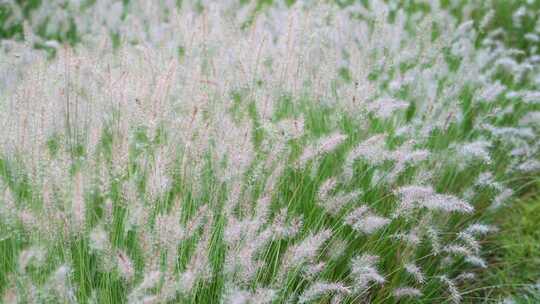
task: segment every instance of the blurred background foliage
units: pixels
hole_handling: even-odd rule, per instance
[[[525,51],[540,47],[540,40],[528,35],[537,25],[536,14],[528,16],[527,12],[540,10],[540,0],[496,0],[486,1],[464,0],[439,0],[440,6],[451,12],[458,20],[463,21],[471,17],[477,27],[487,14],[493,14],[490,24],[486,29],[486,33],[498,29],[505,29],[502,39],[508,46]],[[80,34],[73,16],[77,14],[84,14],[86,10],[95,4],[97,0],[81,0],[77,1],[55,0],[57,6],[69,12],[63,18],[62,27],[52,32],[48,30],[48,26],[53,16],[41,18],[39,23],[32,27],[33,35],[39,37],[41,41],[57,42],[61,44],[75,45],[80,42]],[[0,40],[12,39],[21,41],[25,39],[24,23],[31,21],[34,12],[43,4],[44,0],[1,0],[0,5]],[[246,21],[247,26],[259,14],[272,5],[293,6],[297,0],[237,0],[240,6],[250,6],[251,13]],[[396,9],[403,8],[412,15],[416,13],[427,15],[429,8],[425,0],[404,0],[402,1],[393,1]],[[204,11],[205,4],[200,0],[190,2],[183,0],[175,0],[178,10],[187,5],[195,6],[199,12]],[[369,9],[369,0],[329,0],[342,7],[360,3]],[[55,52],[51,44],[38,42],[33,47]],[[130,0],[117,0],[122,3],[123,10],[122,19],[124,19],[129,10]],[[118,43],[122,39],[112,30],[110,34],[113,45]],[[519,23],[514,18],[515,14],[519,15],[523,12]],[[391,13],[388,18],[393,18]],[[479,35],[480,40],[484,35]]]

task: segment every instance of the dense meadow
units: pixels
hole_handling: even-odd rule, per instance
[[[367,1],[156,1],[136,0],[26,1],[0,0],[0,302],[10,303],[540,303],[540,11],[538,1],[371,0]]]

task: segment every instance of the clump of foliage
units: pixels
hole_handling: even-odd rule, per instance
[[[85,15],[67,15],[77,27],[77,41],[72,48],[47,43],[57,53],[53,59],[35,45],[30,23],[23,42],[3,41],[0,59],[0,169],[2,200],[0,211],[0,290],[6,303],[217,303],[402,303],[467,302],[476,277],[493,267],[482,245],[487,236],[499,229],[485,220],[519,196],[537,191],[535,180],[540,170],[540,54],[533,44],[524,51],[513,48],[502,40],[503,30],[493,30],[493,13],[487,12],[480,21],[471,18],[475,5],[455,5],[430,1],[419,7],[402,6],[392,1],[372,1],[345,6],[323,3],[256,4],[232,1],[192,2],[132,0],[126,3],[101,1],[76,8],[85,10]],[[40,5],[39,10],[69,12],[70,5],[57,7],[54,2]],[[515,14],[516,21],[538,13],[525,7],[525,14]],[[531,40],[540,35],[540,25],[527,33]]]

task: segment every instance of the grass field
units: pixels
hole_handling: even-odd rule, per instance
[[[540,3],[533,1],[256,1],[10,1],[0,2],[0,293],[3,303],[536,303],[540,301],[540,178]]]

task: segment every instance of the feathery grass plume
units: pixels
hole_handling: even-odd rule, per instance
[[[401,172],[405,169],[407,165],[414,165],[425,160],[429,157],[430,153],[428,150],[422,149],[416,149],[416,150],[412,147],[414,143],[412,142],[408,142],[401,146],[397,149],[391,152],[389,159],[394,160],[394,166],[392,170],[386,178],[390,181],[394,181]]]
[[[482,258],[478,256],[480,253],[480,245],[473,235],[466,230],[458,233],[458,238],[464,245],[457,244],[453,244],[447,245],[443,250],[449,253],[460,256],[464,256],[466,261],[475,266],[483,268],[487,268],[486,262]]]
[[[37,233],[40,224],[37,220],[36,215],[32,211],[27,208],[23,208],[25,209],[20,209],[18,213],[18,218],[20,222],[26,231],[33,232]]]
[[[402,241],[414,247],[420,244],[421,240],[418,231],[414,230],[411,230],[410,232],[404,233],[401,232],[392,234],[391,237],[399,241]]]
[[[237,281],[245,283],[249,282],[257,273],[263,265],[263,261],[258,258],[259,253],[273,238],[286,235],[287,231],[286,225],[280,227],[282,233],[274,234],[274,225],[266,225],[269,221],[270,203],[270,197],[263,197],[257,201],[253,215],[240,221],[235,215],[230,217],[224,232],[224,240],[228,247],[228,251],[225,258],[225,273],[234,277]]]
[[[325,262],[319,262],[315,264],[309,264],[302,268],[300,274],[304,280],[308,280],[312,281],[317,279],[319,275],[323,272],[327,265],[327,263]]]
[[[424,275],[419,267],[413,263],[408,263],[404,265],[406,271],[411,275],[412,275],[417,283],[422,284],[425,282],[425,275]]]
[[[479,175],[476,181],[476,185],[477,185],[481,187],[488,187],[494,189],[498,191],[502,191],[503,190],[503,186],[495,180],[494,175],[490,172],[484,172]]]
[[[149,272],[144,275],[142,282],[131,291],[128,296],[128,301],[131,303],[146,303],[150,299],[155,297],[154,295],[150,295],[146,293],[149,289],[155,288],[160,281],[163,274],[159,271],[155,270]]]
[[[448,278],[446,275],[442,275],[438,277],[438,278],[441,282],[445,284],[448,290],[452,303],[458,304],[461,303],[462,297],[462,296],[453,280]]]
[[[288,212],[286,208],[282,208],[277,214],[274,218],[272,223],[271,228],[273,239],[277,240],[296,237],[301,228],[303,223],[302,218],[294,217],[287,222],[287,216]]]
[[[159,245],[168,248],[170,244],[176,245],[182,240],[186,237],[185,228],[180,224],[179,219],[177,214],[169,214],[165,215],[161,214],[155,218],[155,236]]]
[[[524,115],[519,121],[519,125],[521,126],[525,126],[530,125],[535,126],[533,125],[539,126],[540,124],[540,111],[532,111],[534,112],[529,112]]]
[[[319,189],[317,194],[319,201],[323,202],[329,199],[331,193],[335,188],[337,184],[337,179],[335,178],[329,178],[320,185]]]
[[[296,139],[300,138],[304,135],[305,131],[305,123],[304,116],[296,119],[286,119],[279,122],[277,126],[278,131],[280,136],[284,136],[285,139]]]
[[[423,186],[411,185],[409,186],[403,186],[396,190],[396,194],[400,200],[400,204],[395,215],[399,216],[401,214],[417,207],[424,207],[430,210],[439,210],[448,212],[471,213],[474,209],[470,204],[452,195],[441,194],[435,193],[432,187],[428,186]]]
[[[365,253],[352,259],[351,264],[351,275],[353,279],[355,284],[353,287],[356,292],[364,292],[368,288],[370,283],[382,284],[387,280],[381,275],[380,275],[376,267],[377,262],[378,264],[379,257]]]
[[[478,253],[480,252],[480,245],[478,241],[476,240],[474,236],[466,232],[462,231],[457,234],[458,239],[468,246],[473,252]]]
[[[530,159],[518,165],[517,168],[520,171],[526,173],[536,173],[540,171],[540,161],[532,159]]]
[[[219,124],[216,128],[214,141],[216,141],[214,158],[216,163],[225,163],[217,173],[220,180],[227,182],[234,182],[240,179],[252,162],[255,156],[253,143],[250,139],[253,131],[251,125],[244,123],[241,125],[236,125],[228,116],[224,116],[218,120]]]
[[[489,151],[490,146],[491,148],[491,143],[487,141],[483,140],[478,140],[473,142],[459,146],[458,151],[461,161],[466,160],[479,160],[484,162],[488,165],[491,161],[491,157]]]
[[[73,191],[71,205],[72,225],[73,229],[71,232],[76,234],[81,233],[84,228],[86,219],[86,204],[84,196],[84,184],[83,177],[81,172],[77,172],[74,177],[73,186]]]
[[[421,291],[419,289],[411,287],[399,287],[393,290],[393,296],[398,299],[406,297],[411,297],[415,298],[416,297],[420,297],[423,295]]]
[[[362,142],[355,148],[349,152],[343,167],[343,176],[345,180],[349,180],[352,178],[353,170],[353,166],[356,159],[361,158],[365,159],[372,165],[379,165],[386,161],[393,161],[394,165],[393,170],[384,178],[388,181],[394,181],[400,173],[405,169],[408,164],[414,164],[422,161],[428,158],[429,154],[429,151],[424,149],[413,149],[414,141],[409,141],[400,146],[395,150],[387,150],[385,142],[386,138],[386,134],[380,134],[371,137]]]
[[[257,256],[263,245],[264,245],[270,240],[270,231],[266,230],[264,235],[257,235],[257,238],[251,238],[246,243],[238,244],[235,248],[231,248],[227,254],[225,265],[225,272],[234,276],[237,281],[246,283],[252,280],[252,279],[263,266],[263,262],[257,259]]]
[[[500,208],[502,206],[506,203],[508,199],[514,195],[514,191],[512,189],[506,188],[498,194],[493,200],[489,208],[493,210],[496,209]]]
[[[114,208],[112,200],[110,198],[106,198],[104,204],[103,209],[104,207],[104,214],[103,218],[105,225],[111,225],[114,219],[114,212],[113,208]]]
[[[365,206],[361,206],[350,213],[345,219],[345,223],[349,225],[356,231],[367,234],[370,234],[387,225],[390,223],[390,219],[385,218],[374,214]]]
[[[311,145],[305,148],[303,152],[298,161],[299,167],[303,167],[311,160],[324,154],[329,153],[336,148],[346,140],[347,136],[342,134],[338,132],[332,134],[322,138],[317,141]]]
[[[189,238],[193,236],[197,231],[199,229],[204,226],[211,214],[209,209],[208,204],[203,204],[205,205],[200,206],[193,217],[185,224],[185,234],[184,238]]]
[[[70,275],[71,277],[71,271],[72,271],[70,267],[66,265],[61,265],[63,266],[58,267],[50,277],[46,284],[48,288],[55,298],[59,301],[65,303],[77,303],[74,289],[71,283]]]
[[[375,165],[379,164],[383,162],[387,159],[387,151],[385,147],[386,134],[379,134],[371,137],[365,140],[348,153],[343,167],[343,175],[346,180],[350,180],[353,176],[353,167],[355,160],[359,158],[363,158],[367,160],[371,164]]]
[[[481,236],[491,232],[496,232],[497,228],[493,226],[479,223],[474,223],[470,225],[462,232],[472,235],[479,235]]]
[[[307,303],[318,299],[321,297],[334,293],[343,294],[347,294],[351,293],[348,287],[344,286],[341,284],[337,283],[319,282],[315,282],[300,295],[298,299],[298,303]]]
[[[492,102],[506,90],[506,86],[502,85],[498,80],[493,83],[491,83],[484,87],[479,93],[477,98],[481,101]]]
[[[518,95],[522,98],[525,103],[530,104],[536,104],[540,103],[540,91],[536,90],[537,91],[529,91],[525,90],[518,93]]]
[[[444,252],[454,255],[467,257],[468,256],[472,256],[473,254],[472,250],[468,247],[463,245],[457,244],[449,244],[451,245],[446,245],[443,249]]]
[[[11,191],[8,187],[4,187],[3,195],[2,200],[3,198],[2,204],[0,207],[0,215],[3,221],[5,221],[9,224],[14,224],[18,215],[17,212],[17,208],[15,202],[15,200]]]
[[[380,118],[385,119],[389,118],[395,111],[400,110],[406,109],[409,105],[409,103],[402,100],[400,100],[390,97],[382,97],[368,104],[367,109],[371,112],[375,113],[376,116]]]
[[[148,206],[144,204],[144,202],[142,198],[138,192],[137,187],[134,180],[131,180],[123,184],[122,191],[122,197],[126,202],[126,209],[127,213],[125,227],[125,231],[133,230],[136,228],[140,228],[144,227],[147,222],[149,218]]]
[[[99,225],[90,232],[89,237],[89,245],[91,250],[98,254],[99,262],[99,267],[108,272],[113,270],[115,265],[114,254],[113,247],[109,239],[108,233]]]
[[[438,255],[442,250],[442,246],[440,238],[440,231],[436,228],[432,226],[428,226],[426,232],[428,238],[431,244],[432,250],[432,252],[436,255]]]
[[[343,256],[346,252],[348,245],[346,240],[338,238],[334,238],[330,243],[328,247],[328,256],[330,260],[336,260]]]
[[[480,257],[474,255],[470,255],[465,257],[465,261],[475,266],[482,268],[487,268],[487,264],[485,260]]]
[[[289,247],[288,247],[287,251],[284,256],[284,260],[283,265],[281,269],[281,273],[280,277],[286,276],[291,269],[298,269],[308,263],[308,264],[314,262],[315,258],[316,258],[319,251],[325,242],[330,238],[331,234],[331,230],[323,230],[314,234],[310,234],[298,243]]]
[[[319,205],[329,213],[334,216],[338,214],[345,206],[351,202],[355,201],[361,194],[362,196],[362,191],[354,191],[349,193],[345,193],[339,192],[332,196],[328,197],[324,201],[320,200]]]
[[[123,279],[127,281],[130,281],[133,277],[135,273],[135,270],[132,262],[129,257],[124,251],[120,250],[119,249],[116,253],[116,263],[118,271]]]
[[[466,273],[462,273],[455,277],[454,281],[459,282],[470,281],[475,279],[476,277],[477,276],[473,273],[469,272],[464,272]]]
[[[224,299],[224,303],[231,304],[246,304],[250,303],[257,304],[263,304],[272,303],[276,296],[276,292],[274,290],[265,288],[259,288],[252,292],[248,290],[242,290],[235,287],[231,287],[227,286],[227,293]]]
[[[155,300],[159,302],[169,302],[175,299],[178,295],[181,288],[179,283],[176,279],[174,274],[164,274],[164,276],[160,288],[158,295],[155,296]]]
[[[101,226],[97,226],[91,231],[89,236],[90,242],[90,247],[92,250],[99,251],[104,251],[108,250],[110,246],[108,237],[107,233]]]
[[[492,137],[498,138],[508,143],[516,145],[528,140],[534,140],[536,136],[535,132],[529,127],[499,127],[488,124],[482,124],[481,127],[491,133]]]
[[[203,234],[194,251],[184,271],[181,275],[182,293],[189,293],[192,289],[196,281],[198,280],[206,284],[211,277],[213,272],[209,258],[209,248],[211,245],[211,230],[212,224],[210,221],[204,228]]]
[[[171,182],[169,177],[167,173],[167,169],[169,166],[167,159],[167,153],[164,149],[160,149],[157,153],[156,156],[149,169],[150,171],[147,184],[148,186],[148,192],[152,198],[156,199],[160,197],[169,187]]]

